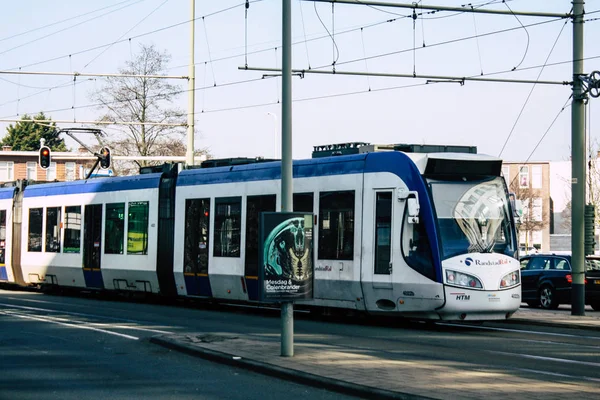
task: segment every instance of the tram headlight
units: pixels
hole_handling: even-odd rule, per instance
[[[446,270],[446,283],[450,285],[466,287],[476,289],[482,289],[483,287],[480,280],[474,276],[467,274],[451,270]]]
[[[520,282],[520,274],[518,270],[514,271],[513,271],[506,275],[501,279],[500,285],[500,289],[503,289],[511,287],[519,284]]]

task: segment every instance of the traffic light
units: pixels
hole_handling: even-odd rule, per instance
[[[51,163],[51,152],[50,148],[46,146],[42,146],[39,151],[39,165],[42,169],[46,169],[50,167]]]
[[[100,167],[103,169],[107,169],[110,167],[111,163],[111,150],[107,147],[103,147],[100,151],[100,157],[101,155],[100,163]]]
[[[584,211],[584,251],[585,255],[593,255],[595,252],[596,241],[595,240],[595,206],[592,204],[586,204]]]

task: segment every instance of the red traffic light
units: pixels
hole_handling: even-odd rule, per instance
[[[100,167],[103,169],[107,169],[110,167],[111,163],[111,152],[110,148],[106,147],[103,147],[100,151]]]
[[[46,169],[50,167],[51,163],[51,151],[49,147],[45,146],[44,146],[40,148],[39,155],[39,165],[42,169]]]

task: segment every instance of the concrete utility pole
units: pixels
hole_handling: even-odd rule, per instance
[[[281,212],[289,212],[293,211],[293,180],[292,157],[292,97],[291,66],[292,56],[291,15],[291,0],[282,0],[282,112],[281,116],[282,138],[281,142],[282,146],[281,171]],[[285,301],[281,303],[281,356],[288,357],[292,357],[294,353],[293,344],[294,325],[293,322],[293,302],[289,301]]]
[[[583,34],[584,0],[573,0],[573,85],[572,118],[572,228],[572,260],[573,279],[572,284],[572,315],[585,315],[585,289],[584,220],[586,169],[585,129],[584,125],[585,113],[584,103],[587,96],[582,90],[583,62]]]
[[[194,127],[195,107],[195,67],[194,62],[195,34],[195,0],[190,0],[190,10],[191,14],[190,29],[190,59],[188,85],[188,116],[187,139],[186,162],[187,166],[194,165],[194,133],[195,125]]]

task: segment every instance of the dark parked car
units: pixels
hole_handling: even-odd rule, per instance
[[[532,307],[540,306],[546,309],[555,309],[561,304],[571,304],[571,294],[572,272],[570,255],[550,254],[533,254],[521,257],[521,268],[522,300]],[[585,305],[591,305],[594,310],[600,311],[600,256],[586,256],[585,271]]]

